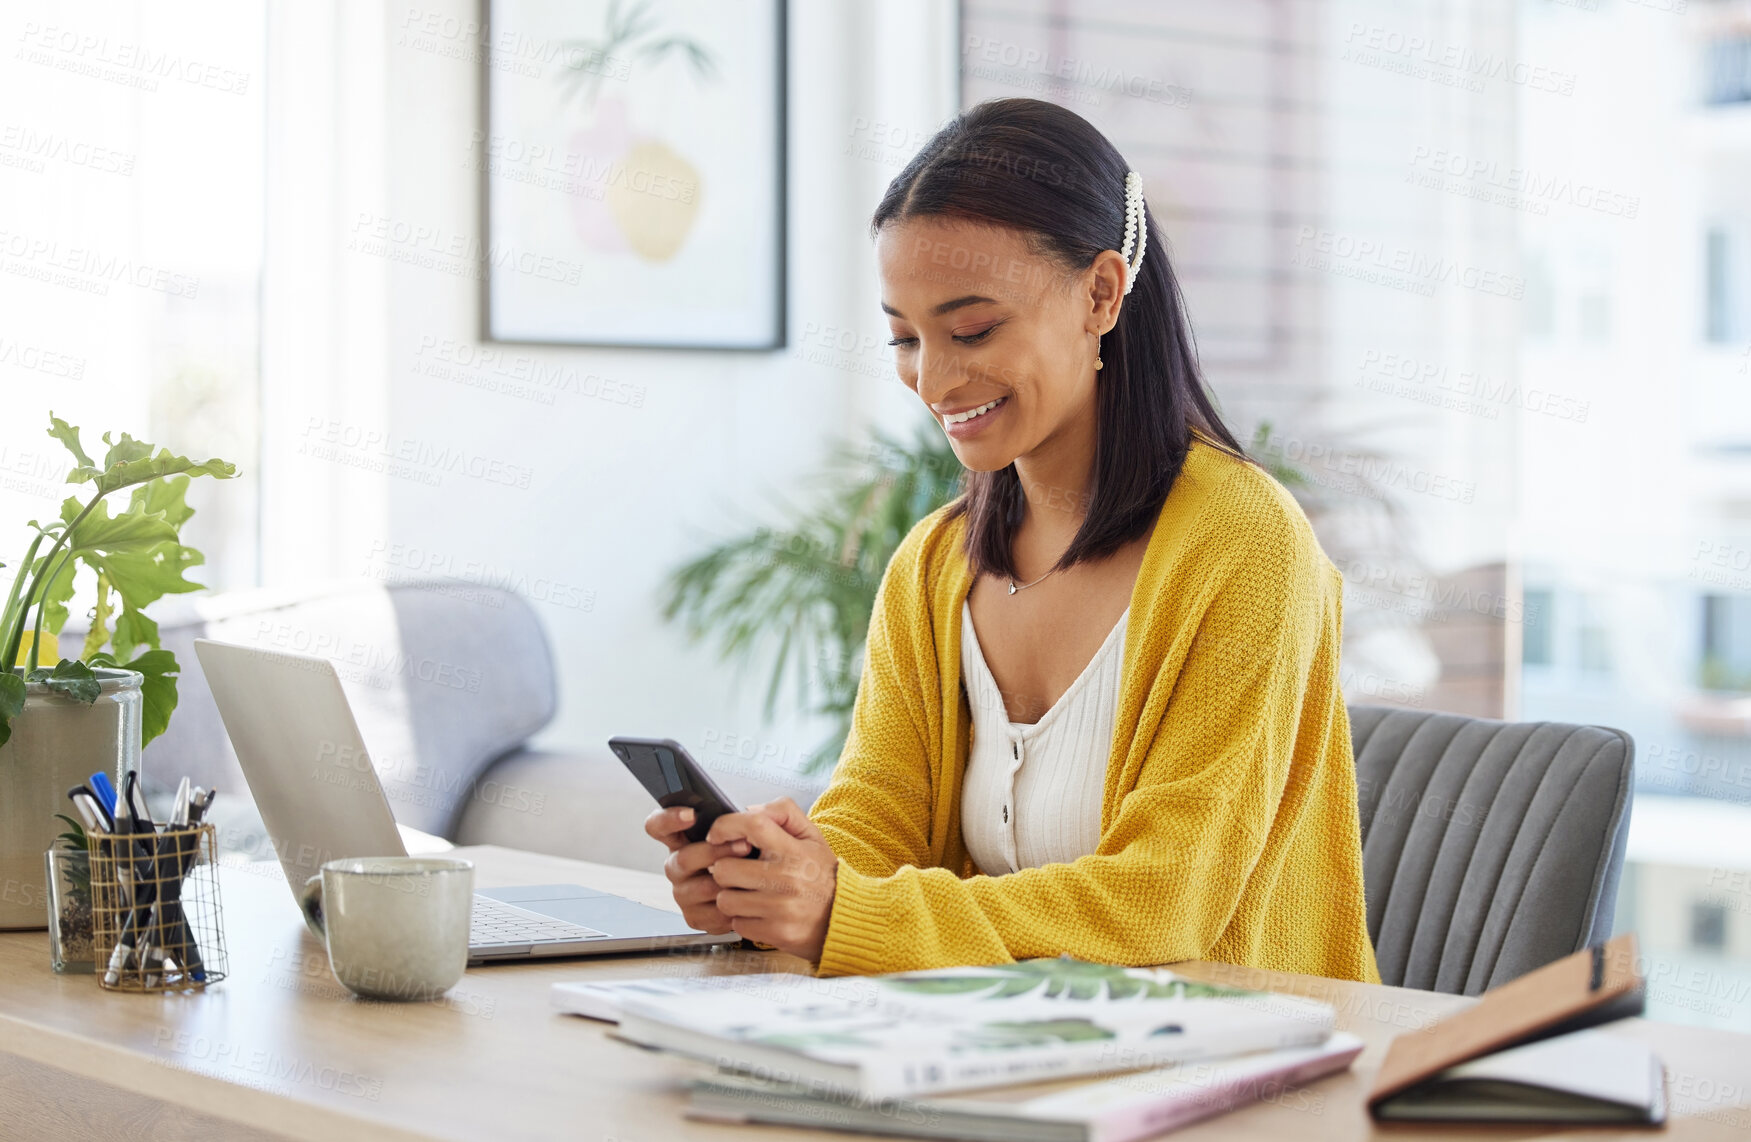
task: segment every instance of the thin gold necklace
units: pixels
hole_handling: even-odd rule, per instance
[[[1055,567],[1046,573],[1030,582],[1018,585],[1012,577],[1008,577],[1008,594],[1011,595],[1037,584],[1056,572],[1059,568]]]

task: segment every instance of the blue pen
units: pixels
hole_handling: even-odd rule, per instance
[[[106,810],[110,813],[113,820],[116,815],[118,800],[117,792],[113,784],[104,772],[98,771],[91,775],[89,782],[90,788],[97,794]]]

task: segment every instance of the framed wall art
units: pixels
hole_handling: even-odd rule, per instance
[[[782,347],[785,339],[785,2],[776,0],[485,0],[485,121],[474,137],[474,157],[483,177],[484,335],[487,340],[551,344],[759,350]]]

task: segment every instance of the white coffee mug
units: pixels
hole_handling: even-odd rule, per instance
[[[474,869],[470,861],[452,858],[403,856],[336,859],[326,863],[306,883],[299,899],[310,930],[325,942],[333,972],[337,980],[356,995],[377,999],[428,1000],[441,996],[463,976],[468,957]]]

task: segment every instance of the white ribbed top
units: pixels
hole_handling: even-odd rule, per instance
[[[962,669],[972,715],[971,749],[962,792],[962,841],[982,874],[997,875],[1052,863],[1065,863],[1094,852],[1099,843],[1101,806],[1119,695],[1128,608],[1080,675],[1036,724],[1009,722],[1001,692],[985,660],[973,626],[970,606],[963,606]]]

